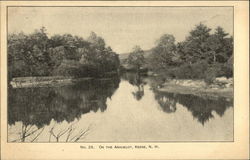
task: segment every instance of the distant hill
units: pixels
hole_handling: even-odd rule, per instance
[[[119,58],[121,61],[127,59],[129,55],[129,53],[121,53],[123,54],[119,54]]]
[[[128,57],[130,53],[121,53],[123,54],[119,54],[119,58],[121,62],[122,61],[128,58]],[[144,52],[144,57],[147,58],[149,57],[152,52],[152,50],[147,50],[145,51]]]
[[[127,59],[130,53],[122,53],[124,54],[119,54],[119,58],[122,66],[127,69],[131,69],[131,65],[130,67],[125,60]],[[149,57],[152,53],[152,49],[144,51],[144,55],[145,59],[149,58]],[[145,68],[147,68],[147,64],[146,63],[142,66]]]

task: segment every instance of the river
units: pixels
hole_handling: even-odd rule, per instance
[[[110,79],[95,80],[79,82],[73,85],[56,87],[30,88],[9,89],[8,104],[8,142],[168,142],[199,141],[233,141],[233,101],[221,97],[217,98],[201,97],[191,95],[177,94],[157,91],[149,83],[150,77],[139,77],[133,74],[124,74],[123,76]]]

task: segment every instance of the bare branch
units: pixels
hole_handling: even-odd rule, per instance
[[[70,137],[73,130],[72,125],[74,124],[72,124],[69,129],[68,136],[67,134],[66,142],[68,142],[69,138]]]
[[[45,127],[43,127],[41,131],[36,135],[37,136],[30,141],[33,142],[40,136],[40,135],[43,131]]]
[[[90,126],[92,125],[89,125],[87,129],[84,131],[80,131],[80,133],[74,141],[75,142],[79,141],[81,139],[85,136],[86,136],[86,133],[90,130]],[[74,139],[76,137],[75,135]],[[73,139],[72,138],[72,140],[73,140]]]

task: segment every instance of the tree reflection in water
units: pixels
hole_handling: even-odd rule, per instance
[[[227,108],[232,107],[233,103],[231,99],[227,99],[223,97],[214,98],[208,97],[201,97],[189,94],[180,94],[156,91],[154,90],[155,95],[155,99],[157,100],[163,111],[168,113],[177,111],[176,110],[176,103],[178,103],[182,105],[188,109],[192,114],[194,118],[198,118],[197,119],[203,126],[209,119],[214,117],[212,113],[214,111],[221,117],[223,116]]]
[[[42,129],[45,125],[49,125],[52,119],[58,123],[66,120],[68,123],[80,118],[82,114],[87,113],[91,111],[96,112],[99,110],[102,112],[106,110],[107,107],[106,102],[107,98],[111,98],[112,95],[119,86],[120,79],[117,76],[116,78],[101,80],[96,80],[79,82],[73,85],[61,87],[54,87],[32,88],[13,89],[9,89],[8,100],[8,124],[13,125],[17,122],[22,122],[21,141],[25,141],[25,138],[33,134],[39,134]],[[70,126],[67,130],[67,133],[70,129]],[[51,131],[52,137],[53,135]]]
[[[170,96],[166,96],[162,94],[157,94],[156,92],[155,97],[155,98],[158,102],[158,103],[161,107],[163,111],[168,113],[172,113],[176,111],[176,104],[177,102],[175,98],[175,94],[174,94]]]
[[[138,73],[137,74],[135,73],[125,73],[127,74],[123,74],[123,79],[127,80],[130,84],[137,87],[135,92],[134,90],[132,93],[132,94],[135,99],[139,101],[140,100],[141,100],[144,95],[144,85],[147,84],[143,81],[143,77]]]
[[[113,79],[93,80],[80,82],[70,86],[56,87],[33,88],[13,89],[8,89],[8,141],[13,142],[33,142],[37,141],[54,142],[74,142],[86,140],[94,133],[99,134],[94,131],[92,129],[91,124],[96,125],[91,120],[90,123],[77,123],[82,119],[82,115],[89,112],[104,112],[107,108],[107,99],[111,97],[119,86],[120,80],[118,77]],[[178,112],[180,108],[180,104],[188,110],[197,121],[203,125],[210,119],[213,118],[215,113],[222,117],[229,106],[232,106],[232,101],[225,98],[221,98],[201,97],[193,95],[176,94],[172,93],[162,92],[155,90],[152,84],[157,84],[154,80],[150,81],[150,77],[144,77],[140,75],[131,73],[126,73],[121,77],[130,83],[122,82],[120,89],[113,100],[115,102],[121,100],[116,97],[120,98],[124,95],[128,94],[134,98],[130,99],[137,103],[131,103],[137,105],[139,103],[144,105],[156,101],[164,112],[169,113],[176,114],[176,116],[183,116],[182,112]],[[110,120],[120,114],[119,107],[123,109],[124,117],[130,115],[132,110],[126,110],[126,108],[131,106],[118,106],[118,109],[116,108],[117,103],[109,103],[113,112]],[[154,106],[145,107],[145,109],[138,107],[139,114],[144,111],[152,116],[162,115],[161,111],[157,110],[156,108],[147,109]],[[131,93],[130,89],[122,90],[127,87],[130,87],[136,90]],[[112,125],[111,128],[120,127],[120,123],[117,123],[118,126]],[[106,127],[105,124],[101,126],[101,130]],[[92,133],[86,139],[85,137],[88,133]],[[146,95],[147,95],[147,98],[141,98]],[[105,129],[99,133],[105,132]],[[112,108],[112,104],[116,106]],[[151,112],[152,110],[157,112]],[[117,114],[113,114],[117,111]],[[98,116],[100,114],[94,114]],[[111,124],[109,122],[107,126]]]

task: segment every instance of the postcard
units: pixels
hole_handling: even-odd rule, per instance
[[[102,159],[249,159],[249,15],[248,1],[84,1],[1,1],[1,159]]]

